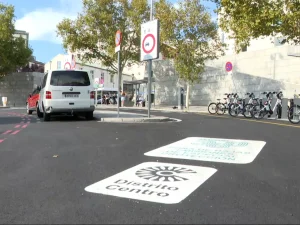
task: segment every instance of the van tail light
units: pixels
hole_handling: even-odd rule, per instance
[[[52,99],[52,93],[50,91],[46,91],[46,99]]]
[[[90,99],[95,99],[95,91],[91,91],[90,94]]]

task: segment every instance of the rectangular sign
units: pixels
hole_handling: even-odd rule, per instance
[[[120,46],[119,44],[116,48],[115,46],[115,53],[119,52],[120,50]]]
[[[217,170],[213,168],[193,166],[175,164],[152,162],[147,162],[138,165],[86,187],[85,190],[89,192],[120,197],[166,204],[175,204],[182,201],[216,172]]]
[[[229,163],[244,164],[250,163],[254,160],[266,143],[267,142],[261,141],[244,140],[226,139],[209,138],[195,137],[190,137],[173,143],[145,153],[146,156],[150,156],[172,158],[176,158],[185,159],[206,161],[217,162]]]
[[[159,38],[159,21],[157,20],[152,20],[141,25],[141,61],[150,60],[159,58],[159,47],[160,43]]]

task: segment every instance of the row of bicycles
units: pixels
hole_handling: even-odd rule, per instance
[[[283,95],[282,91],[277,92],[264,92],[260,94],[264,95],[266,100],[263,100],[263,98],[256,98],[254,93],[246,93],[247,99],[249,99],[247,103],[245,98],[240,98],[237,93],[225,93],[226,98],[224,98],[224,102],[221,102],[221,99],[217,99],[217,102],[213,102],[208,105],[208,110],[210,114],[215,114],[222,115],[228,112],[230,116],[235,117],[242,115],[246,118],[250,118],[261,119],[265,117],[265,116],[270,117],[275,113],[277,118],[280,119],[282,115],[282,101]],[[294,124],[298,124],[300,121],[300,105],[294,104],[294,99],[289,99],[290,104],[287,107],[287,116],[289,121]],[[277,100],[273,108],[272,106],[272,101],[275,94],[277,98]]]

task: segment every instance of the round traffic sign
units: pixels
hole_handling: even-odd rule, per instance
[[[71,69],[71,64],[68,62],[67,61],[64,65],[64,69]]]
[[[147,34],[144,38],[142,42],[142,47],[143,51],[147,54],[151,53],[155,47],[156,43],[156,42],[155,38],[153,34]]]
[[[227,62],[225,66],[226,71],[228,72],[232,71],[233,67],[232,63],[231,62]]]
[[[120,45],[121,43],[121,37],[122,35],[120,30],[119,29],[116,33],[115,40],[116,47]]]

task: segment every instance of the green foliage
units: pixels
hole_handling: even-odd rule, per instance
[[[162,46],[163,54],[167,57],[174,59],[175,67],[182,79],[192,83],[195,82],[200,81],[201,75],[204,71],[205,67],[205,63],[207,60],[216,59],[224,53],[223,50],[224,45],[220,42],[217,30],[217,25],[212,21],[211,17],[199,0],[185,0],[179,3],[179,7],[175,8],[164,0],[160,0],[156,5],[156,16],[161,22],[161,38],[163,43],[167,45]]]
[[[117,30],[121,30],[122,34],[122,59],[121,72],[126,64],[131,63],[131,64],[138,61],[140,52],[138,47],[140,42],[140,24],[147,21],[149,17],[149,8],[147,4],[147,0],[117,0],[113,1],[109,0],[83,0],[84,9],[83,13],[78,16],[76,20],[64,19],[57,27],[58,29],[57,34],[63,38],[64,48],[69,49],[73,52],[77,51],[85,53],[82,56],[82,60],[90,61],[96,59],[100,60],[104,65],[110,67],[113,71],[117,71],[117,56],[114,51],[115,47],[115,34]]]
[[[218,7],[217,11],[220,16],[220,26],[225,32],[229,32],[231,38],[234,38],[237,46],[236,51],[239,52],[241,44],[249,45],[249,41],[253,38],[257,38],[262,36],[281,35],[286,38],[287,42],[295,44],[300,44],[300,4],[299,0],[264,0],[260,1],[254,0],[215,0]]]
[[[1,29],[0,36],[0,77],[3,77],[11,72],[17,71],[15,70],[29,63],[28,62],[32,54],[32,50],[28,48],[23,38],[16,38],[13,36],[15,31],[14,26],[14,6],[7,6],[0,3],[0,31]]]
[[[97,59],[113,70],[117,72],[116,63],[117,58],[114,52],[115,44],[115,33],[119,28],[122,32],[122,70],[128,63],[132,64],[138,62],[140,57],[140,27],[142,23],[149,21],[150,11],[147,0],[83,0],[84,9],[83,13],[78,16],[76,20],[64,19],[57,27],[58,29],[57,34],[63,38],[64,47],[74,52],[78,51],[84,53],[81,60],[92,60]],[[221,55],[223,46],[218,39],[217,29],[216,24],[212,22],[209,13],[206,12],[204,7],[200,4],[200,0],[186,0],[181,3],[178,10],[170,3],[165,0],[160,0],[155,2],[154,8],[155,8],[154,18],[160,20],[160,36],[161,44],[160,48],[162,53],[165,57],[174,59],[175,66],[181,77],[185,80],[193,82],[199,79],[199,75],[204,71],[204,62],[209,59],[214,59]]]

